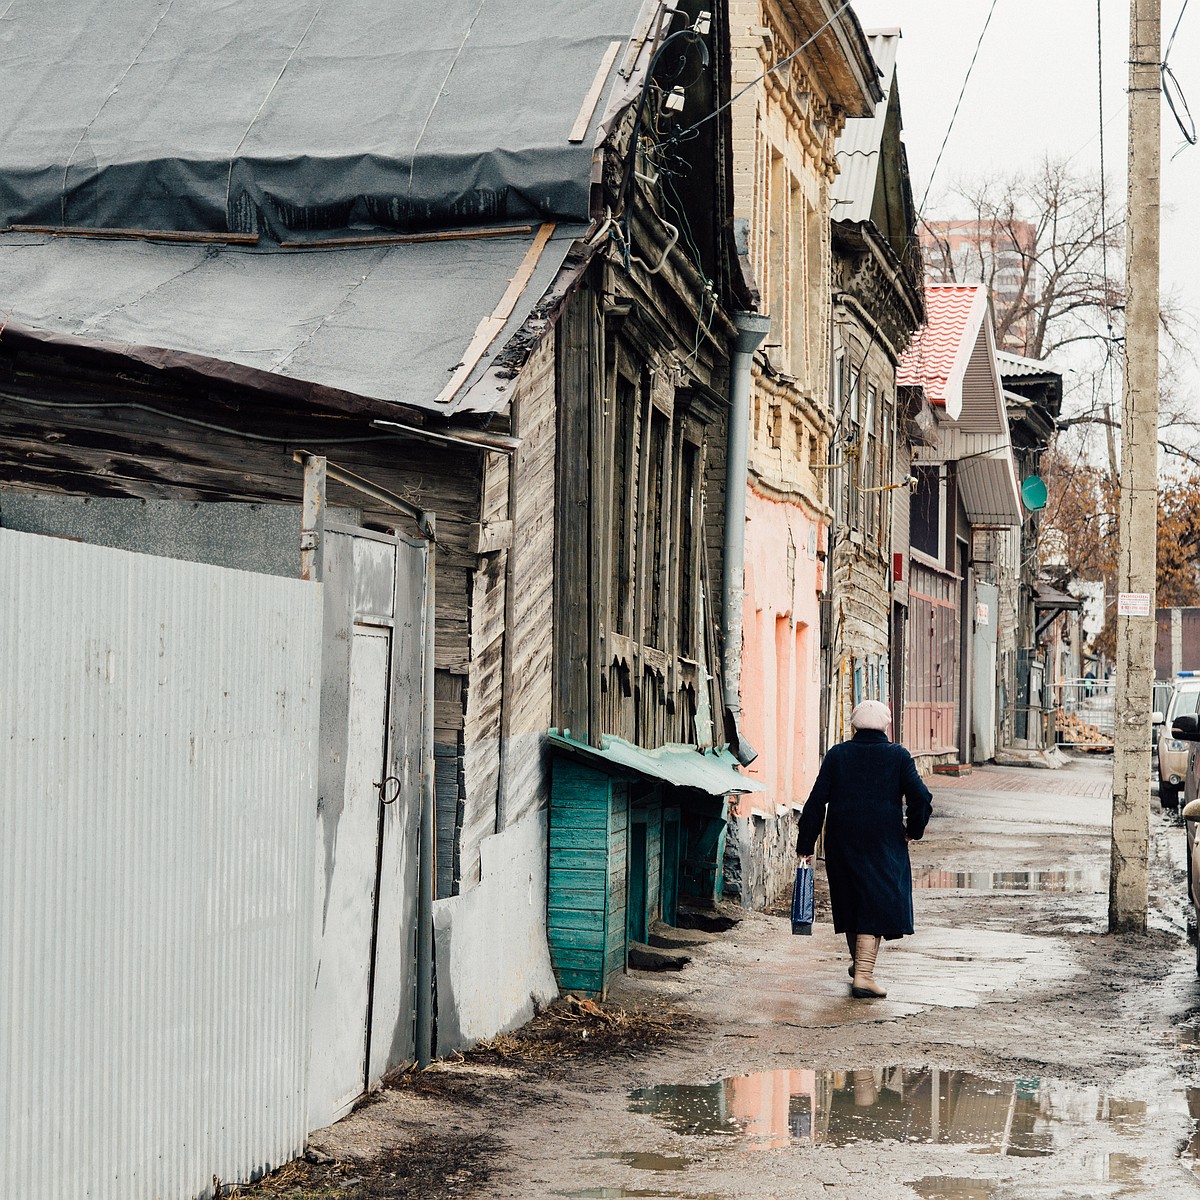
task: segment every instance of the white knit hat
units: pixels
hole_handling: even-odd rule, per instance
[[[877,700],[867,700],[858,704],[852,711],[850,720],[852,729],[860,730],[886,732],[891,724],[891,712],[889,706]]]

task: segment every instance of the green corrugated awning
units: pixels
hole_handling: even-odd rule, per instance
[[[726,750],[701,752],[693,745],[668,744],[649,751],[614,736],[603,736],[599,748],[577,740],[568,733],[550,731],[549,742],[553,748],[573,755],[602,770],[615,774],[632,774],[659,780],[676,786],[701,790],[715,796],[765,791],[762,784],[740,773],[736,759]]]

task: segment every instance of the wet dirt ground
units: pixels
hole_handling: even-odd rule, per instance
[[[312,1139],[315,1150],[334,1162],[305,1165],[267,1194],[288,1196],[685,1197],[708,1200],[828,1197],[945,1200],[1031,1200],[1072,1197],[1200,1197],[1191,1158],[1200,1148],[1200,987],[1185,930],[1182,826],[1152,805],[1151,930],[1144,938],[1106,935],[1110,763],[1083,757],[1060,771],[989,768],[934,782],[935,811],[925,839],[913,849],[917,935],[882,948],[876,977],[890,991],[886,1001],[851,1000],[844,943],[820,917],[812,937],[792,937],[785,914],[746,914],[731,932],[663,931],[692,958],[682,972],[630,974],[612,997],[620,1011],[567,1007],[543,1016],[531,1031],[387,1088],[356,1114]]]

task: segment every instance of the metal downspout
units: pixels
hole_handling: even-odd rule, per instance
[[[433,1050],[433,917],[435,778],[434,734],[435,692],[435,578],[437,551],[435,516],[429,512],[423,522],[427,551],[424,644],[424,698],[422,752],[422,791],[419,830],[417,944],[416,1046],[418,1068],[429,1066]]]
[[[740,727],[740,684],[743,634],[746,498],[748,478],[748,451],[753,354],[770,331],[770,316],[740,311],[734,317],[737,335],[731,366],[729,431],[726,470],[722,622],[725,708],[732,718],[731,749],[740,763],[747,765],[757,757],[757,751],[743,738]]]

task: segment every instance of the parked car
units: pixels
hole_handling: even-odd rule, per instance
[[[1197,860],[1200,855],[1200,841],[1197,837],[1197,829],[1200,824],[1200,800],[1193,800],[1184,807],[1183,813],[1187,842],[1187,871],[1188,893],[1191,909],[1188,920],[1188,928],[1196,943],[1196,973],[1200,976],[1200,934],[1195,933],[1200,917],[1200,864]]]
[[[1191,910],[1188,916],[1188,930],[1196,944],[1196,970],[1200,976],[1200,926],[1200,838],[1198,834],[1200,821],[1200,715],[1183,715],[1172,723],[1170,736],[1188,746],[1188,760],[1185,778],[1185,803],[1182,810],[1187,842],[1187,887]]]
[[[1179,675],[1164,714],[1154,713],[1155,723],[1165,726],[1157,742],[1156,752],[1158,767],[1160,804],[1165,808],[1177,808],[1187,772],[1190,742],[1176,736],[1173,726],[1180,717],[1196,715],[1200,710],[1200,674],[1188,673]]]
[[[1152,686],[1152,708],[1153,712],[1152,729],[1152,764],[1157,771],[1157,745],[1164,726],[1165,714],[1175,687],[1175,681],[1155,679]]]

